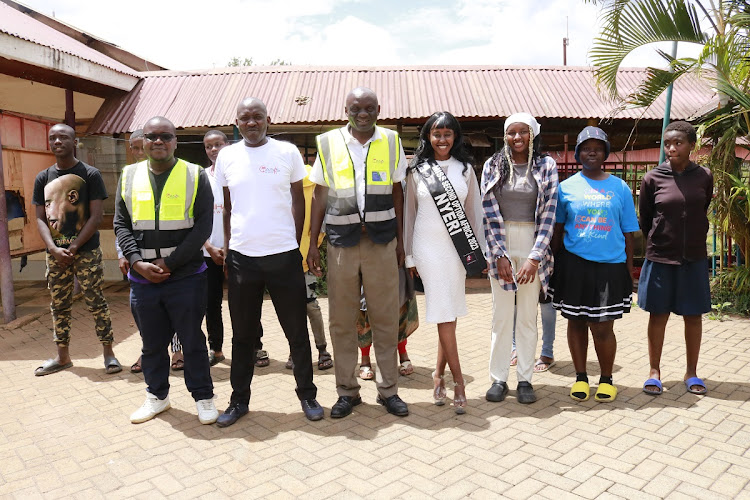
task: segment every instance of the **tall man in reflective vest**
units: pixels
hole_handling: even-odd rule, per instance
[[[397,353],[399,317],[398,266],[403,265],[402,222],[403,196],[401,182],[405,177],[407,166],[398,133],[375,125],[380,108],[376,94],[371,89],[359,87],[353,90],[346,97],[345,109],[349,122],[346,126],[317,136],[318,156],[309,179],[316,183],[311,210],[311,242],[316,242],[324,219],[329,237],[328,258],[329,328],[333,346],[338,399],[331,411],[331,418],[341,418],[350,414],[354,406],[361,403],[360,388],[356,374],[358,355],[357,331],[354,327],[359,309],[360,277],[367,301],[378,371],[376,382],[378,394],[377,402],[385,406],[388,412],[400,416],[408,416],[408,407],[398,396],[398,368]],[[321,276],[320,256],[317,246],[311,243],[308,255],[308,266],[316,275]]]
[[[177,143],[175,126],[164,117],[154,117],[144,125],[144,149],[148,159],[124,168],[118,185],[114,226],[119,246],[130,264],[129,278],[131,285],[131,309],[143,341],[142,369],[147,386],[147,396],[143,405],[130,416],[132,423],[142,423],[170,408],[169,396],[169,356],[166,349],[176,331],[183,348],[185,382],[196,403],[199,421],[204,424],[214,423],[219,416],[213,401],[214,396],[205,338],[201,326],[206,308],[206,268],[201,249],[212,232],[213,212],[213,196],[209,180],[201,167],[173,157]]]

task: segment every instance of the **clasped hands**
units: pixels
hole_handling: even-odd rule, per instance
[[[515,280],[518,285],[533,283],[538,271],[539,262],[532,259],[527,259],[521,267],[515,277]],[[499,257],[497,261],[498,274],[499,278],[506,282],[513,282],[513,270],[510,261],[507,257]]]

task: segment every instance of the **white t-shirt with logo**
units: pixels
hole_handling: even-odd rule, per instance
[[[214,199],[213,210],[213,227],[209,242],[216,247],[223,248],[224,244],[223,213],[224,202],[223,193],[223,188],[216,182],[215,175],[215,168],[209,167],[205,169],[210,182]],[[204,247],[203,251],[204,257],[211,257]]]
[[[296,146],[290,143],[269,138],[267,143],[259,147],[247,147],[242,141],[222,149],[219,153],[216,164],[215,178],[218,185],[229,188],[232,204],[229,249],[250,257],[266,256],[285,252],[298,248],[295,225],[292,210],[291,184],[302,180],[307,175],[303,160]]]

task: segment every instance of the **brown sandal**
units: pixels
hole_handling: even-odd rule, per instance
[[[327,351],[323,351],[319,353],[317,365],[319,370],[325,370],[333,367],[333,361],[331,355]]]
[[[131,365],[130,370],[131,373],[140,373],[142,372],[141,361],[141,357],[139,357],[137,361]]]

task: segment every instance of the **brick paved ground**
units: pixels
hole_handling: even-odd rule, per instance
[[[527,407],[516,403],[513,390],[505,403],[485,402],[491,298],[487,292],[469,294],[469,316],[458,323],[461,358],[467,378],[468,414],[456,417],[450,406],[432,406],[430,372],[436,352],[435,326],[423,325],[410,338],[409,353],[416,367],[414,375],[401,379],[400,395],[410,404],[411,416],[402,419],[388,415],[375,401],[375,385],[363,382],[363,404],[344,420],[306,421],[294,395],[292,375],[283,366],[289,352],[269,301],[264,304],[265,341],[272,359],[270,367],[256,370],[250,414],[228,429],[200,425],[181,373],[172,375],[172,409],[150,422],[133,426],[127,418],[144,400],[143,376],[128,373],[105,376],[91,318],[81,301],[76,303],[72,352],[74,368],[46,377],[33,377],[33,369],[54,353],[48,313],[25,325],[0,330],[0,379],[7,390],[0,420],[0,497],[39,498],[275,497],[346,498],[485,498],[502,496],[517,499],[539,496],[547,498],[750,498],[750,349],[747,340],[750,321],[738,319],[724,322],[705,320],[700,373],[707,381],[710,394],[703,398],[686,393],[683,382],[684,351],[680,322],[670,320],[663,367],[664,395],[655,399],[640,392],[648,373],[644,330],[647,318],[639,309],[615,324],[619,346],[614,377],[621,393],[613,404],[575,403],[567,396],[573,375],[563,320],[558,321],[557,366],[533,379],[540,401]],[[117,284],[107,290],[116,329],[116,354],[125,366],[138,357],[140,340],[128,308],[126,289]],[[212,368],[219,408],[224,408],[230,394],[228,361]],[[328,411],[335,398],[333,371],[316,372],[320,401]],[[598,369],[592,347],[590,372],[597,381]],[[327,301],[320,301],[327,318]]]

